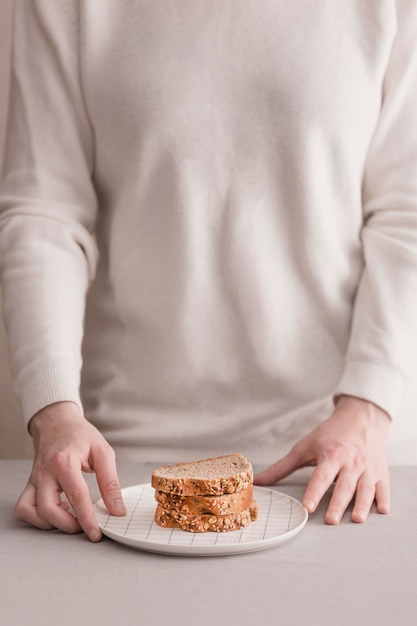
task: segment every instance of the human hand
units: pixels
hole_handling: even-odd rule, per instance
[[[60,402],[47,406],[32,418],[30,426],[35,452],[33,467],[28,482],[17,503],[15,509],[17,516],[35,526],[46,530],[57,528],[67,533],[85,532],[91,541],[95,542],[101,540],[101,533],[95,515],[87,484],[82,476],[82,472],[95,472],[98,484],[105,504],[111,514],[120,516],[126,513],[122,499],[120,486],[117,474],[114,452],[97,429],[84,418],[77,405],[71,402]],[[60,500],[63,492],[69,502]],[[69,511],[71,505],[74,515]]]
[[[351,519],[359,524],[366,520],[375,499],[378,513],[388,513],[390,508],[390,495],[389,476],[386,447],[390,418],[383,410],[371,403],[361,399],[349,396],[341,396],[332,415],[292,448],[291,452],[262,472],[255,476],[255,484],[266,485],[275,483],[299,468],[307,466],[316,466],[305,491],[302,504],[311,513],[315,511],[320,501],[335,480],[335,484],[325,517],[327,524],[338,524],[352,499],[355,498]]]

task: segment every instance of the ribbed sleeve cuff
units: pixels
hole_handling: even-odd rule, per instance
[[[381,366],[362,362],[356,362],[350,361],[347,365],[335,392],[335,397],[344,394],[361,398],[369,401],[375,404],[387,412],[391,418],[395,417],[397,411],[404,393],[407,381],[399,374]]]
[[[24,420],[27,425],[32,417],[40,410],[46,406],[53,403],[63,401],[71,401],[75,403],[82,409],[82,405],[79,392],[80,378],[75,368],[71,367],[56,367],[40,371],[24,381],[20,381],[16,384],[18,396],[20,398]]]

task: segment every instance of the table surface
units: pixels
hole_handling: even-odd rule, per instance
[[[392,512],[386,517],[373,512],[365,525],[352,524],[347,514],[339,526],[329,526],[324,523],[325,500],[300,533],[288,541],[263,551],[220,557],[193,557],[153,554],[130,548],[106,538],[98,544],[92,544],[82,535],[68,536],[58,531],[39,531],[14,518],[13,506],[27,479],[30,468],[29,461],[0,461],[0,623],[9,626],[82,626],[155,625],[242,626],[260,624],[346,626],[414,626],[417,622],[417,497],[417,467],[392,467],[391,472],[393,499]],[[146,464],[128,464],[119,466],[119,476],[124,487],[149,481],[153,466]],[[301,470],[278,485],[276,489],[301,500],[309,470]],[[87,476],[93,498],[99,496],[92,476]]]

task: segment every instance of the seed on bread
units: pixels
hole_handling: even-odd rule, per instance
[[[155,516],[156,523],[162,527],[167,528],[178,528],[186,531],[195,533],[210,532],[226,532],[246,528],[251,522],[251,511],[247,509],[239,513],[222,516],[196,515],[186,515],[173,511],[169,511],[157,505]]]
[[[178,510],[186,514],[207,514],[224,515],[239,512],[249,507],[253,500],[253,488],[251,484],[247,488],[237,493],[218,495],[198,496],[185,496],[158,491],[155,492],[155,500],[164,508],[170,510]]]
[[[238,493],[253,483],[253,472],[252,465],[241,454],[234,454],[187,463],[158,467],[152,474],[152,485],[156,490],[179,495],[214,495]]]
[[[152,474],[152,486],[156,489],[155,498],[157,502],[155,520],[158,525],[165,528],[177,528],[194,533],[213,532],[226,532],[245,528],[258,516],[258,507],[253,498],[253,467],[240,453],[187,463],[158,467]]]

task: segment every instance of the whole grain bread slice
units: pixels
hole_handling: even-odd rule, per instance
[[[186,496],[197,495],[216,495],[236,493],[240,492],[253,483],[253,469],[251,464],[242,454],[232,454],[198,461],[163,466],[155,469],[152,474],[152,486],[158,491]]]
[[[226,532],[243,529],[250,525],[251,521],[257,518],[258,512],[258,507],[255,501],[251,506],[241,512],[225,515],[186,515],[174,510],[167,510],[157,504],[155,515],[155,522],[160,526],[164,528],[178,528],[182,530],[195,533],[212,532]]]
[[[250,484],[247,488],[237,493],[220,495],[206,496],[201,495],[187,496],[172,494],[161,491],[155,491],[155,499],[160,506],[168,511],[172,510],[187,515],[200,515],[204,514],[215,515],[225,515],[233,513],[238,513],[250,507],[253,501],[253,488]]]

